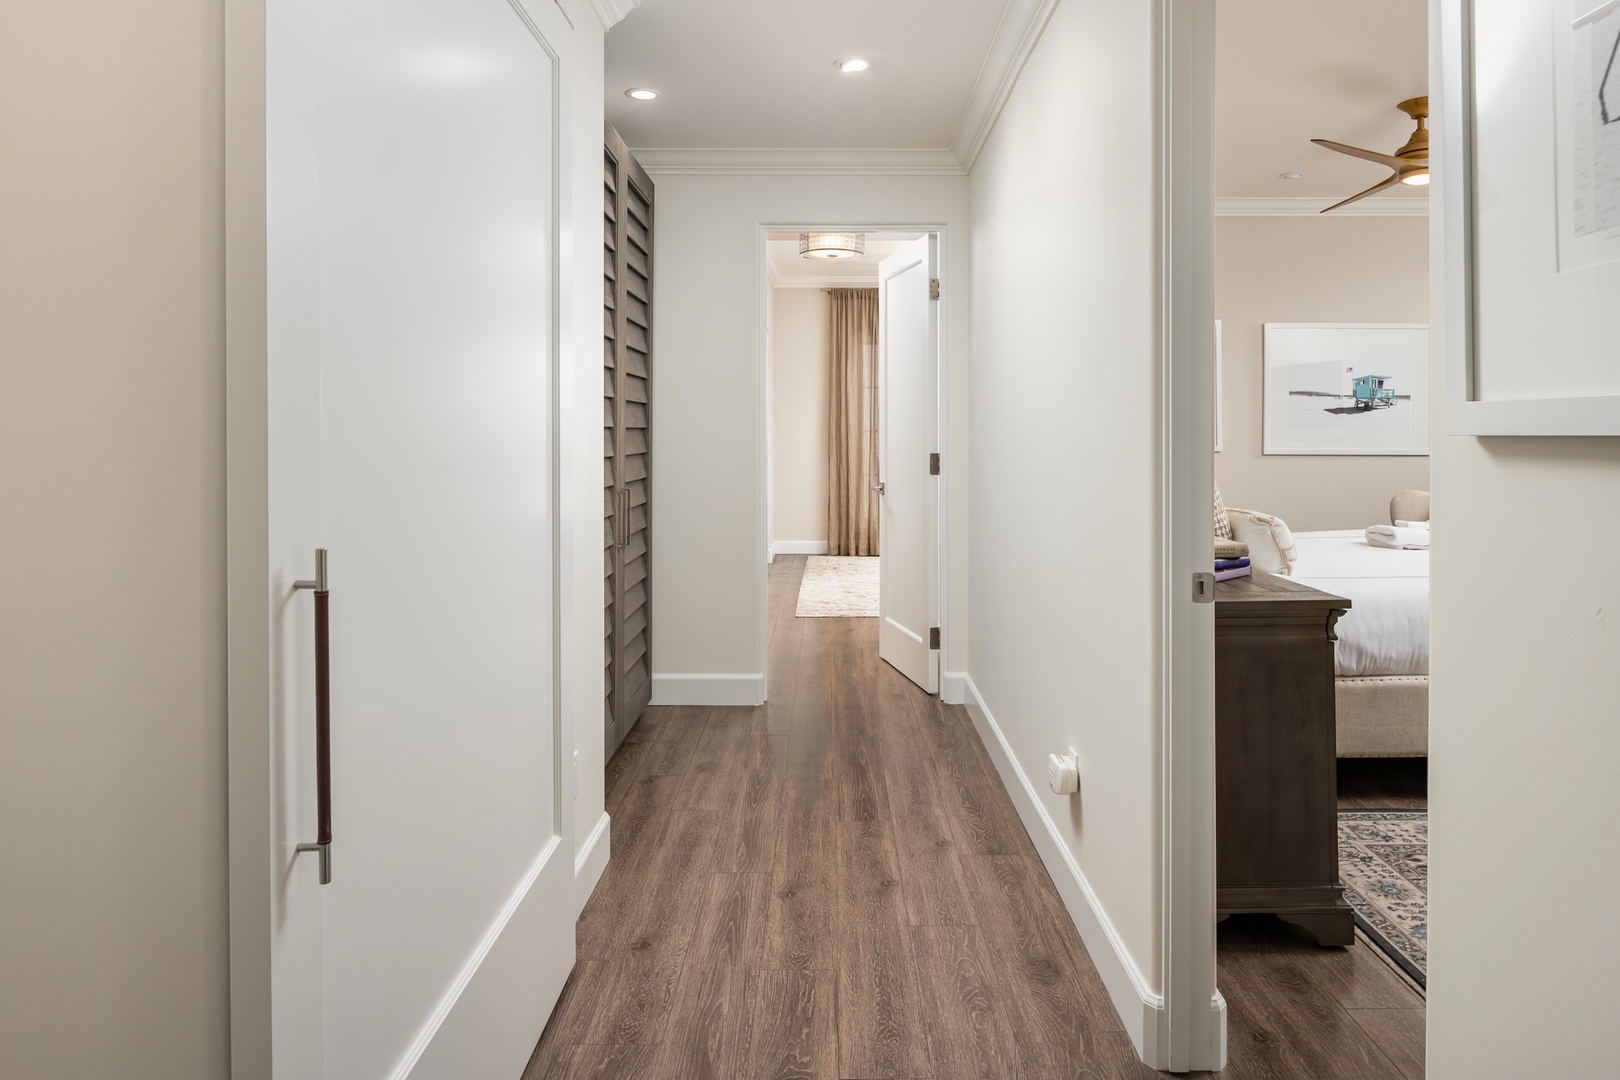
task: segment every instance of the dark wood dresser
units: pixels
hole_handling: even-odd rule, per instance
[[[1273,913],[1308,930],[1322,945],[1349,945],[1353,936],[1353,916],[1341,893],[1337,840],[1334,626],[1351,601],[1283,578],[1257,572],[1253,576],[1218,583],[1215,592],[1216,645],[1217,905],[1219,914]]]

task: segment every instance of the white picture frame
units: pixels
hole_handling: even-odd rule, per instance
[[[1222,354],[1222,320],[1216,319],[1214,323],[1214,438],[1213,451],[1218,452],[1222,451],[1223,431],[1223,377]]]
[[[1444,328],[1444,430],[1452,435],[1620,436],[1620,349],[1611,327],[1620,300],[1620,64],[1603,65],[1620,49],[1620,2],[1598,0],[1438,0],[1438,140],[1434,171],[1439,205]],[[1595,90],[1603,84],[1609,109]]]
[[[1429,454],[1429,328],[1422,324],[1368,323],[1264,323],[1263,454],[1270,455],[1422,456]]]

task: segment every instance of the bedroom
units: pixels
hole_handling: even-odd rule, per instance
[[[1408,150],[1407,162],[1422,158],[1428,81],[1427,7],[1409,0],[1378,0],[1349,21],[1335,5],[1226,0],[1217,21],[1216,418],[1216,534],[1246,545],[1251,567],[1344,601],[1327,624],[1334,690],[1311,697],[1323,718],[1317,743],[1263,751],[1275,757],[1245,769],[1288,762],[1290,795],[1318,812],[1315,839],[1273,836],[1318,851],[1337,840],[1345,901],[1300,900],[1300,910],[1277,917],[1286,902],[1275,895],[1248,905],[1223,892],[1219,958],[1224,965],[1245,953],[1285,950],[1321,972],[1353,970],[1352,956],[1382,959],[1416,991],[1396,1009],[1421,1024],[1426,971],[1425,854],[1427,785],[1429,429],[1428,420],[1429,226],[1425,167],[1398,171],[1375,158]],[[1241,677],[1234,664],[1276,668],[1308,682],[1319,674],[1267,649],[1243,651],[1222,636],[1224,601],[1262,578],[1217,587],[1217,694]],[[1234,757],[1231,706],[1216,705],[1222,786]],[[1337,752],[1336,775],[1320,776],[1326,739]],[[1222,858],[1230,866],[1229,839],[1222,829]],[[1400,846],[1405,864],[1385,858]],[[1224,793],[1220,812],[1236,817]]]

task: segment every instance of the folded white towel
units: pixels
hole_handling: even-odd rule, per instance
[[[1430,533],[1428,529],[1424,529],[1386,525],[1376,525],[1365,530],[1365,538],[1369,544],[1390,548],[1413,549],[1427,549],[1430,545]]]
[[[1430,527],[1430,521],[1412,521],[1396,520],[1393,525],[1398,528],[1414,528],[1428,531]]]

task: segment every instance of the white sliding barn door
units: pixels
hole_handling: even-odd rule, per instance
[[[559,343],[560,77],[553,45],[570,33],[551,1],[487,0],[278,0],[267,5],[268,404],[269,788],[271,1075],[279,1080],[516,1080],[573,964],[572,814],[560,781],[572,740],[556,709],[555,390]],[[317,837],[313,595],[292,582],[314,577],[316,547],[329,550],[332,880],[322,885],[318,855],[295,850]]]
[[[931,694],[939,689],[939,651],[931,640],[932,628],[939,626],[937,502],[939,477],[930,474],[930,455],[937,451],[938,303],[932,298],[931,285],[937,278],[937,239],[930,234],[881,261],[879,277],[879,471],[881,486],[879,650],[882,658]]]

